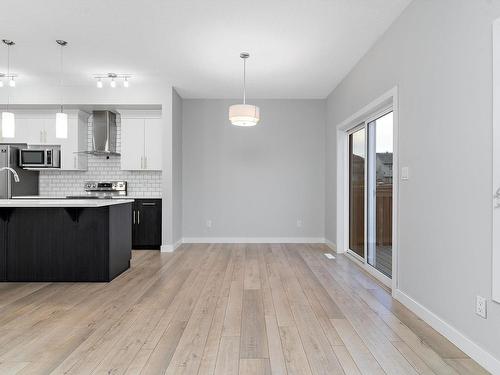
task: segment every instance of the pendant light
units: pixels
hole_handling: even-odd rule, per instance
[[[10,95],[10,88],[8,92],[7,102],[7,106],[6,111],[2,111],[2,138],[15,138],[15,117],[14,113],[10,112],[9,113]],[[8,53],[7,54],[8,58],[7,65],[7,77],[10,77],[9,88],[14,87],[15,85],[14,77],[10,73],[10,47],[16,43],[10,40],[2,39],[3,43],[7,46]]]
[[[245,52],[241,52],[240,56],[243,60],[243,104],[230,105],[229,110],[229,119],[232,124],[236,126],[255,126],[259,122],[260,116],[260,111],[258,106],[246,104],[246,61],[249,57],[249,53]]]
[[[68,118],[67,114],[63,112],[63,53],[63,49],[67,44],[67,42],[63,40],[56,40],[56,42],[60,47],[60,91],[61,97],[60,112],[56,113],[56,138],[63,139],[68,139]]]

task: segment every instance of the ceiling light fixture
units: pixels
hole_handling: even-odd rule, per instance
[[[63,79],[64,75],[63,66],[63,49],[67,44],[67,42],[63,40],[56,40],[56,42],[60,47],[60,93],[61,97],[60,106],[60,112],[56,113],[56,138],[63,139],[68,139],[68,116],[63,110],[63,101],[64,103],[63,96],[64,91],[63,88]]]
[[[243,60],[243,104],[230,105],[229,110],[229,119],[232,124],[236,126],[255,126],[259,122],[260,118],[260,111],[258,106],[246,104],[246,61],[249,57],[249,53],[245,52],[241,52],[240,56]]]
[[[17,76],[17,74],[11,74],[10,71],[10,67],[8,66],[8,71],[6,74],[2,73],[0,73],[0,88],[4,87],[5,85],[4,80],[6,81],[9,87],[15,87],[16,83],[15,79]],[[10,52],[10,48],[9,47],[15,44],[15,43],[9,40],[3,39],[5,40],[1,40],[8,46],[8,64],[9,66],[10,59],[10,55],[9,57]]]
[[[116,88],[117,84],[117,80],[123,80],[123,87],[128,88],[130,84],[130,79],[133,75],[127,74],[106,73],[108,74],[100,74],[94,75],[94,77],[97,81],[96,86],[97,84],[97,88],[102,88],[103,86],[103,81],[108,80],[111,88]]]
[[[6,111],[2,111],[2,138],[15,138],[15,117],[14,113],[10,112],[9,113],[10,95],[10,89],[7,97],[7,106]],[[10,47],[16,44],[10,40],[2,39],[3,43],[7,46],[8,51],[7,56],[8,56],[7,61],[7,73],[6,77],[10,78],[14,78],[10,73]],[[9,84],[10,87],[14,87],[10,83]],[[14,82],[15,86],[15,81],[11,81]]]

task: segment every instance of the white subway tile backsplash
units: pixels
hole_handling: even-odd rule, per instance
[[[112,156],[107,159],[104,157],[97,157],[92,155],[88,155],[88,171],[55,171],[49,170],[40,172],[40,195],[45,196],[76,195],[84,193],[83,188],[84,181],[101,180],[125,180],[128,184],[128,193],[130,196],[153,197],[161,197],[161,179],[162,175],[161,171],[122,171],[120,168],[120,156]],[[121,140],[121,129],[119,116],[117,116],[117,151],[120,152]],[[88,149],[92,148],[92,115],[89,119],[88,142]]]

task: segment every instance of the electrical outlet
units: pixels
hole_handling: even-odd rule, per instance
[[[297,223],[296,221],[297,228],[301,228],[303,224],[303,223],[301,219],[297,219]]]
[[[480,296],[476,296],[476,314],[485,319],[487,318],[487,302],[485,298]]]
[[[212,220],[207,220],[206,223],[206,227],[208,228],[212,228]]]

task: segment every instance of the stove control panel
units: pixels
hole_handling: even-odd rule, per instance
[[[84,183],[84,190],[90,193],[94,192],[99,193],[108,193],[120,195],[127,195],[127,181],[89,181]]]

